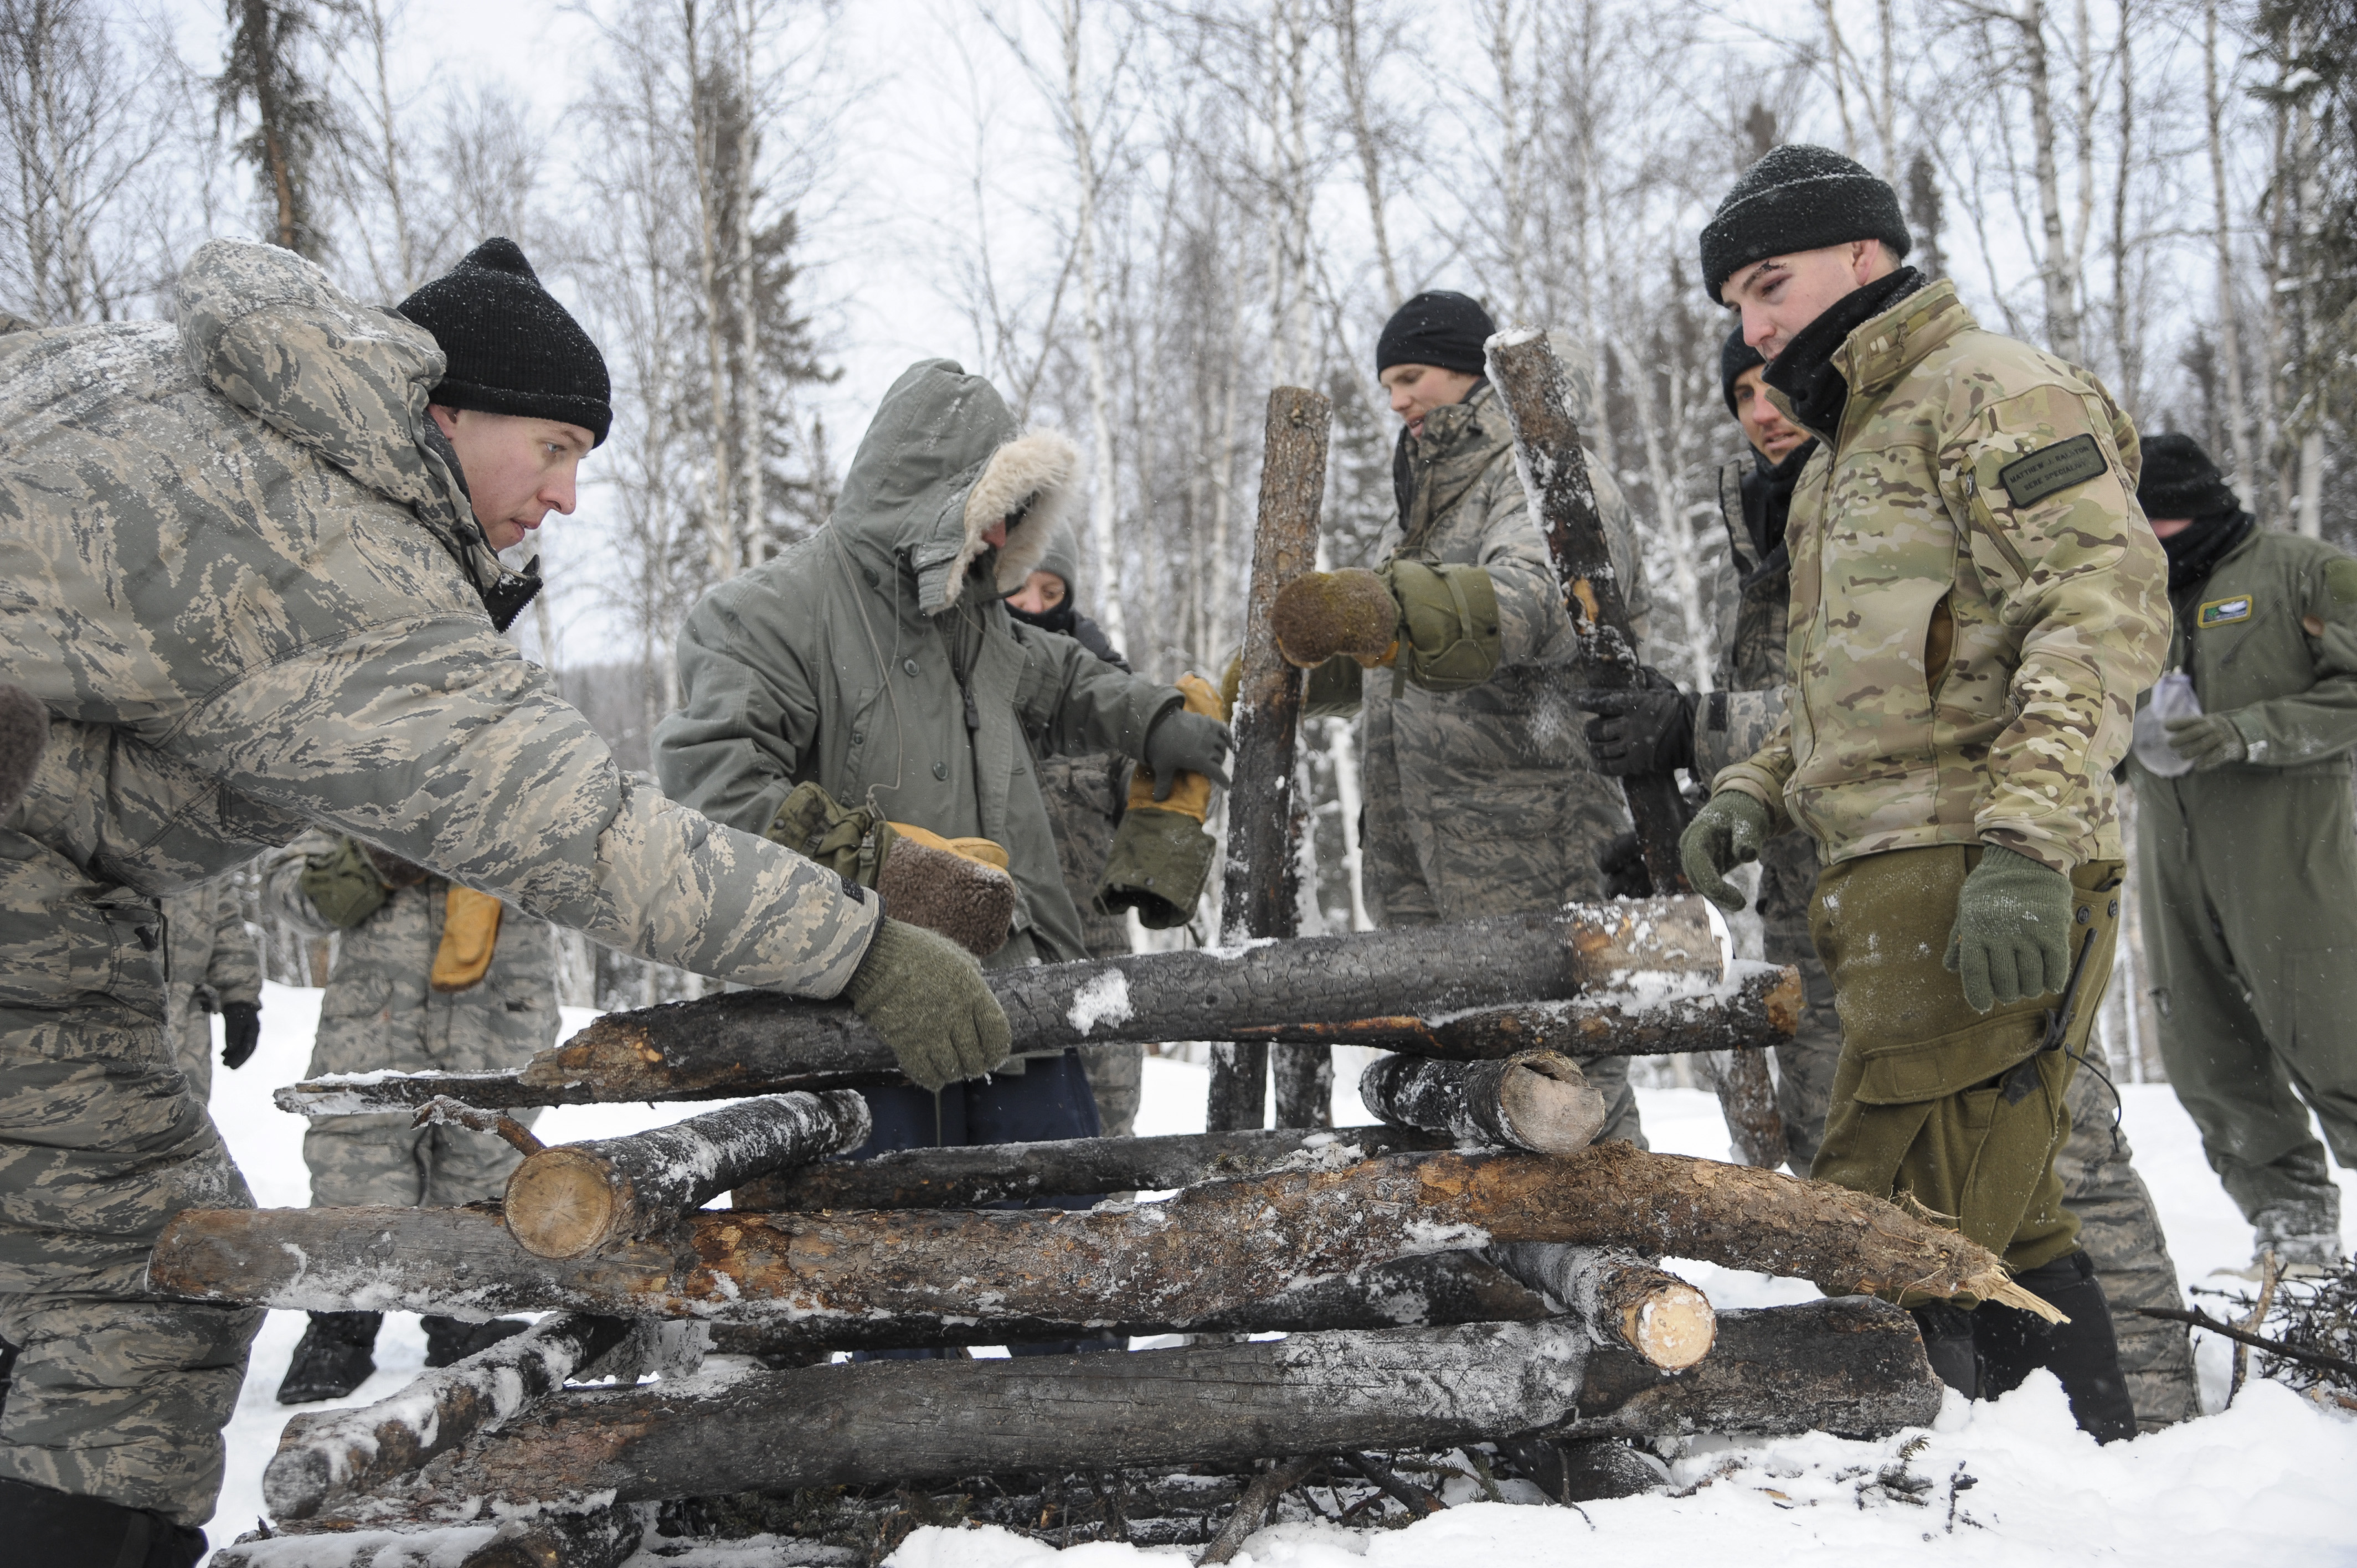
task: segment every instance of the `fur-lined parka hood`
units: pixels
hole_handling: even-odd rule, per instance
[[[852,463],[832,522],[872,570],[896,573],[904,559],[917,577],[919,607],[929,616],[942,615],[956,605],[970,567],[990,548],[982,537],[992,523],[1020,513],[996,553],[994,579],[1001,595],[1015,592],[1041,558],[1078,493],[1079,456],[1071,441],[1052,430],[1018,431],[1014,417],[993,385],[946,359],[911,365],[886,393]]]

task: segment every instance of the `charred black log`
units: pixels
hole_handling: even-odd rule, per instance
[[[1458,1062],[1396,1055],[1379,1058],[1366,1067],[1360,1082],[1361,1099],[1370,1111],[1389,1124],[1448,1135],[1461,1145],[1504,1146],[1550,1154],[1569,1154],[1591,1144],[1607,1121],[1609,1108],[1603,1094],[1589,1083],[1570,1057],[1536,1050],[1501,1060]]]

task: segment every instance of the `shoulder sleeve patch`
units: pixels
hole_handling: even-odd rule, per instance
[[[1997,477],[2015,508],[2026,508],[2063,489],[2099,478],[2106,472],[2109,465],[2093,434],[2083,434],[2032,452],[2001,467]]]
[[[2342,557],[2330,562],[2325,572],[2325,582],[2330,598],[2336,605],[2357,605],[2357,559]]]

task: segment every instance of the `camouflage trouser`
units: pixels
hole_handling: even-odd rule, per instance
[[[170,1044],[162,1022],[111,1002],[62,1013],[0,1012],[0,1337],[21,1348],[13,1384],[0,1411],[0,1477],[156,1511],[185,1525],[201,1525],[212,1513],[223,1470],[221,1430],[233,1412],[261,1311],[158,1301],[143,1291],[148,1251],[166,1222],[178,1208],[250,1207],[253,1199],[207,1115],[170,1062]]]
[[[1763,954],[1768,961],[1793,966],[1799,972],[1804,992],[1803,1009],[1792,1039],[1774,1047],[1777,1070],[1777,1107],[1784,1124],[1789,1150],[1788,1166],[1796,1176],[1808,1176],[1821,1141],[1843,1041],[1831,978],[1816,953],[1809,933],[1808,912],[1820,870],[1813,840],[1796,831],[1774,837],[1762,850],[1756,907],[1763,924]]]
[[[199,1106],[209,1106],[213,1068],[213,1045],[212,1015],[193,1002],[185,1015],[172,1025],[174,1063],[188,1079],[190,1095]]]
[[[1094,1095],[1104,1138],[1132,1136],[1142,1093],[1142,1068],[1145,1047],[1140,1044],[1078,1047],[1089,1085]]]
[[[1594,856],[1625,824],[1606,815],[1602,792],[1577,795],[1585,846],[1533,844],[1510,838],[1451,843],[1462,862],[1439,879],[1448,895],[1437,891],[1421,863],[1396,786],[1379,788],[1378,758],[1370,757],[1362,823],[1362,873],[1368,902],[1380,928],[1394,929],[1495,917],[1602,897]],[[1648,1148],[1625,1057],[1606,1057],[1583,1063],[1587,1078],[1606,1096],[1609,1110],[1598,1141],[1620,1139]]]

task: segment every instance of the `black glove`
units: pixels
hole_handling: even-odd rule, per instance
[[[1627,832],[1617,836],[1598,854],[1598,862],[1606,898],[1641,898],[1652,895],[1652,883],[1635,832]]]
[[[259,1041],[259,1003],[230,1002],[221,1008],[224,1027],[224,1040],[221,1058],[223,1066],[232,1070],[242,1067],[253,1055]]]
[[[1233,740],[1229,726],[1212,718],[1173,706],[1154,724],[1147,736],[1143,760],[1155,778],[1154,800],[1167,800],[1180,772],[1197,772],[1224,789],[1232,782],[1223,765]]]
[[[1658,775],[1694,766],[1693,727],[1695,699],[1685,693],[1653,669],[1642,667],[1639,689],[1612,691],[1587,689],[1573,693],[1573,705],[1599,716],[1589,720],[1585,728],[1596,770],[1609,776]]]

